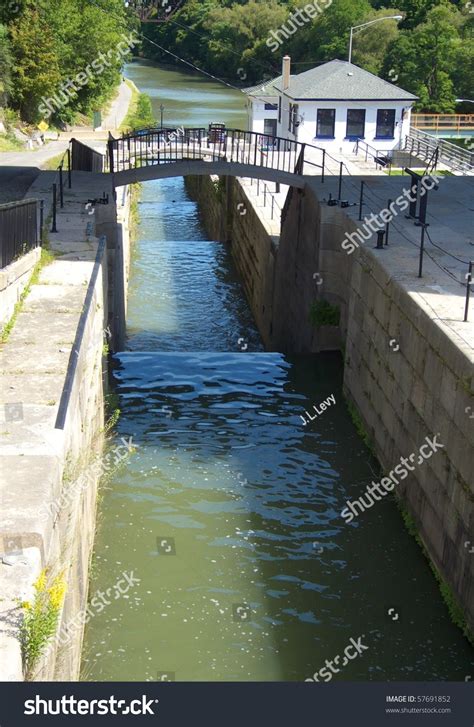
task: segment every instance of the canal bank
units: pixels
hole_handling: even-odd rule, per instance
[[[87,606],[89,567],[95,530],[96,503],[105,436],[105,400],[107,388],[107,347],[109,274],[107,241],[100,229],[100,213],[92,219],[85,205],[88,195],[102,196],[105,180],[87,173],[74,172],[72,189],[65,190],[64,208],[57,213],[57,233],[46,234],[48,244],[5,333],[0,353],[3,407],[0,496],[1,502],[1,613],[0,664],[4,681],[76,679],[79,671],[83,626],[80,621],[70,628]],[[47,642],[38,599],[55,610],[58,620],[57,634],[38,657],[36,646]],[[54,173],[41,173],[29,192],[33,197],[49,199]]]
[[[270,233],[253,198],[239,180],[232,178],[187,177],[187,189],[199,203],[203,221],[219,239],[231,242],[234,259],[242,277],[246,295],[267,348],[299,353],[324,350],[345,350],[344,391],[359,424],[385,472],[389,472],[406,456],[417,462],[411,474],[389,482],[428,557],[453,618],[471,640],[474,621],[474,563],[467,546],[473,526],[473,502],[472,479],[474,442],[468,414],[473,410],[473,348],[445,323],[433,318],[432,307],[421,292],[411,292],[412,282],[400,277],[400,254],[381,254],[366,246],[350,257],[341,249],[341,241],[358,228],[341,209],[320,203],[322,193],[309,183],[304,191],[292,191],[283,211],[281,237]],[[427,437],[437,437],[442,446],[426,464],[417,452]],[[352,517],[365,517],[357,503]]]

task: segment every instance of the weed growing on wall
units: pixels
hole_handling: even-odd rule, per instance
[[[34,585],[34,596],[32,601],[21,602],[21,606],[24,610],[24,616],[20,631],[22,654],[24,667],[27,678],[33,672],[34,668],[45,649],[49,641],[55,634],[66,591],[66,583],[62,573],[50,580],[46,569],[43,569]]]

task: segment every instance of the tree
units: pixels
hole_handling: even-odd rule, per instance
[[[56,52],[54,34],[39,10],[30,5],[24,11],[22,15],[18,17],[10,27],[10,33],[15,62],[13,76],[12,100],[26,121],[35,122],[42,116],[39,107],[43,98],[55,93],[61,80],[58,57]]]
[[[398,77],[397,84],[419,96],[420,100],[416,109],[429,112],[452,113],[455,109],[455,98],[454,85],[451,74],[462,43],[458,30],[462,21],[461,14],[450,5],[439,5],[428,12],[426,21],[412,31],[402,31],[399,38],[391,45],[384,63],[383,74],[387,80],[392,80],[395,73]]]
[[[0,25],[0,106],[5,105],[7,101],[11,86],[12,59],[10,45],[6,26]]]

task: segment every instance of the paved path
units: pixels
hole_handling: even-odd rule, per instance
[[[34,151],[29,149],[0,153],[0,204],[23,199],[29,188],[37,178],[42,166],[50,159],[60,154],[66,150],[70,139],[76,135],[80,137],[87,135],[86,143],[101,151],[105,150],[106,133],[95,132],[86,127],[78,127],[67,133],[61,134],[59,140],[50,142]],[[104,119],[104,129],[113,130],[116,125],[120,126],[127,113],[132,96],[132,89],[124,82],[120,85],[118,93]]]

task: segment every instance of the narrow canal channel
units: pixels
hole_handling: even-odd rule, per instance
[[[114,379],[121,412],[114,439],[133,437],[137,450],[107,484],[101,500],[90,590],[91,598],[114,587],[125,571],[137,579],[121,597],[102,598],[86,629],[82,680],[210,680],[305,680],[341,653],[352,638],[367,647],[332,677],[347,680],[461,680],[473,672],[471,648],[450,620],[436,584],[416,543],[407,533],[394,503],[382,501],[349,526],[339,516],[346,498],[355,498],[377,473],[376,465],[356,432],[342,398],[342,362],[339,355],[293,357],[264,352],[226,245],[206,239],[196,204],[188,198],[182,178],[145,183],[142,190],[139,229],[135,247],[129,299],[127,350],[115,357]],[[240,95],[194,75],[135,63],[127,73],[153,99],[156,116],[163,102],[166,124],[206,125],[209,121],[245,124]],[[336,402],[305,428],[299,415],[331,396]]]

